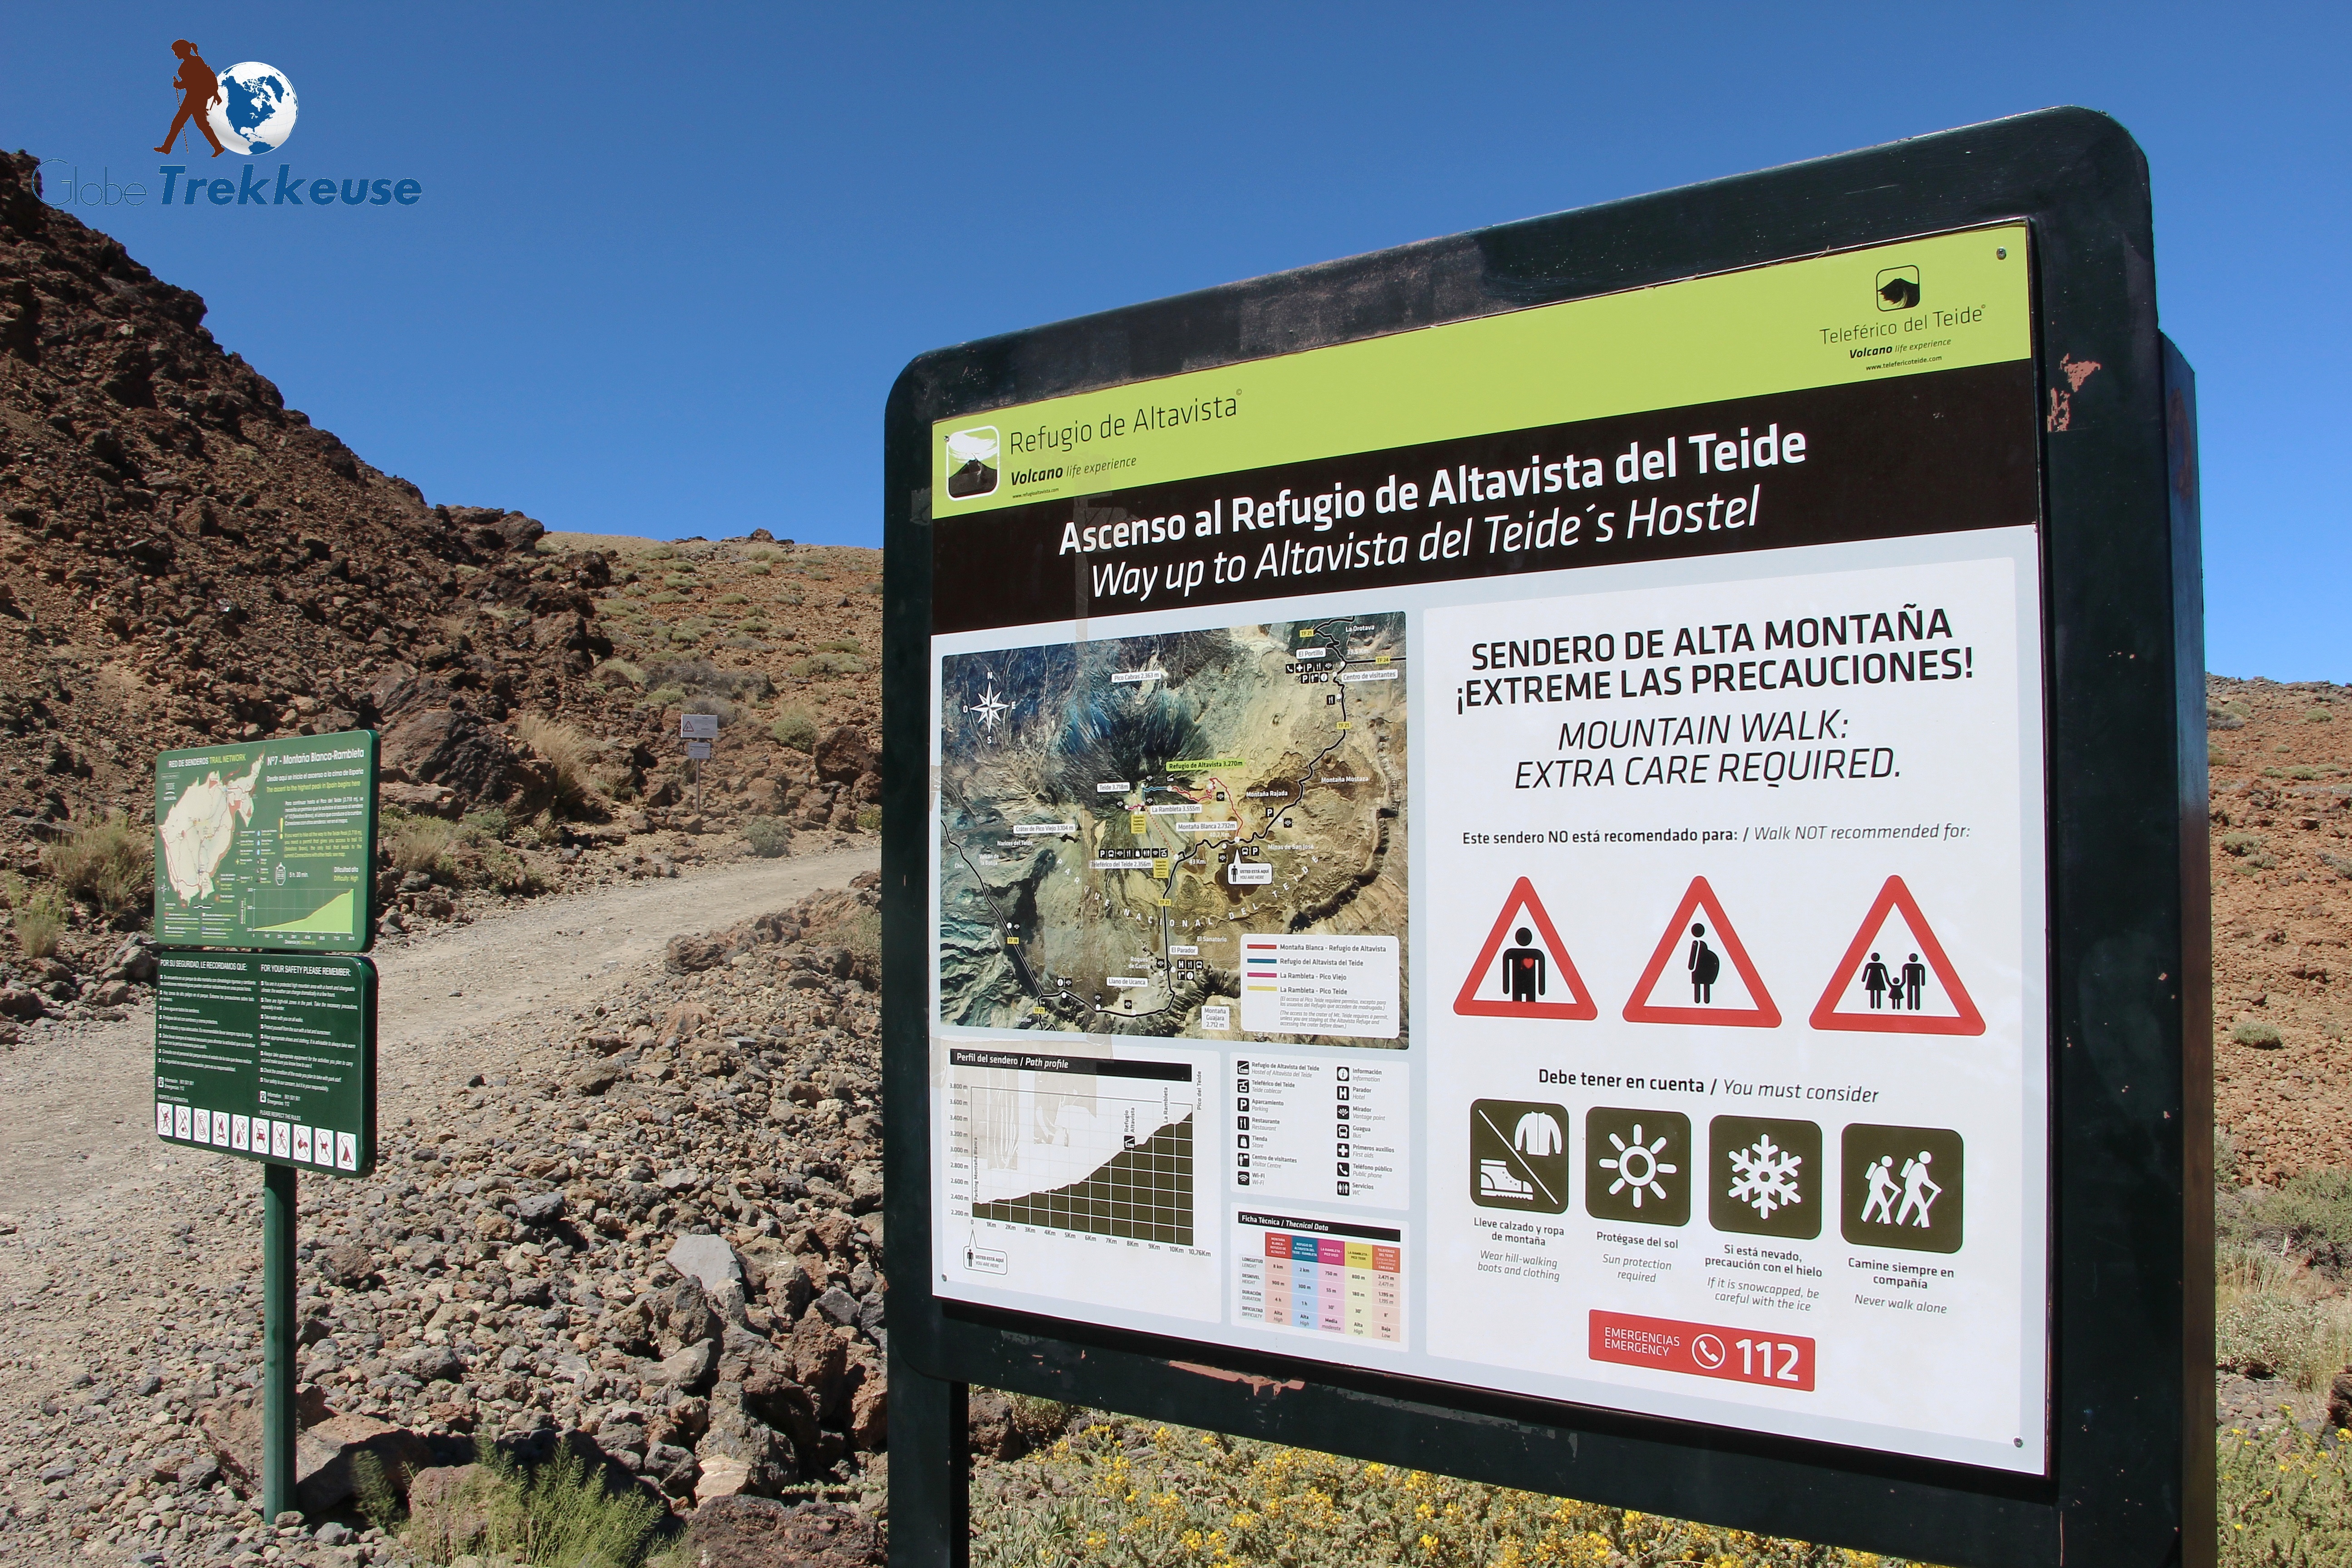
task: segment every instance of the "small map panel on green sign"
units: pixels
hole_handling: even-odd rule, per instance
[[[358,952],[369,946],[369,879],[374,854],[377,746],[373,730],[165,752],[156,763],[156,937],[165,945]]]
[[[367,1175],[374,1163],[376,995],[374,969],[366,958],[329,955],[175,952],[160,958],[155,1034],[155,1124],[158,1137],[227,1153],[352,1175]]]

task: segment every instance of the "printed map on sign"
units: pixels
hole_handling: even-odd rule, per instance
[[[362,731],[168,752],[157,759],[155,931],[165,945],[357,951],[368,944],[368,880],[374,850],[375,735]]]
[[[1249,1034],[1402,1047],[1406,895],[1404,616],[1357,615],[943,657],[941,702],[940,1017],[949,1025],[1184,1037]]]
[[[252,821],[254,790],[262,766],[257,757],[247,773],[224,779],[218,771],[211,771],[174,800],[159,826],[166,882],[183,906],[213,897],[215,873],[233,845],[236,826]]]

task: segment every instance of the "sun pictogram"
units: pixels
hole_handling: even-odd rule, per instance
[[[1612,1131],[1609,1136],[1617,1152],[1615,1157],[1598,1160],[1600,1168],[1616,1173],[1609,1192],[1612,1197],[1631,1188],[1633,1207],[1641,1208],[1645,1194],[1664,1202],[1668,1194],[1658,1177],[1678,1173],[1676,1165],[1661,1162],[1657,1156],[1669,1142],[1664,1135],[1645,1143],[1643,1128],[1637,1122],[1632,1129],[1631,1144]]]

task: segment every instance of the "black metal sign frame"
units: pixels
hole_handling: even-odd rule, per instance
[[[914,360],[894,386],[886,413],[885,997],[894,1563],[963,1559],[962,1385],[970,1383],[1729,1526],[1970,1565],[2210,1563],[2213,1546],[2210,948],[2202,628],[2193,382],[2156,323],[2150,195],[2144,155],[2119,125],[2069,108],[1437,240],[942,350]],[[1924,234],[2021,219],[2032,228],[2044,523],[2050,1144],[2049,1472],[2029,1477],[1538,1401],[943,1302],[931,1293],[928,876],[929,650],[933,629],[932,422],[1052,396]]]

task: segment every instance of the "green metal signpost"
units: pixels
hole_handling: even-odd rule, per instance
[[[296,1412],[295,1261],[298,1169],[356,1178],[373,1173],[376,1142],[377,973],[362,951],[373,941],[369,907],[376,830],[377,737],[367,731],[164,752],[157,759],[156,934],[161,944],[154,1047],[154,1127],[160,1140],[263,1163],[264,1354],[262,1502],[266,1520],[294,1507]]]

